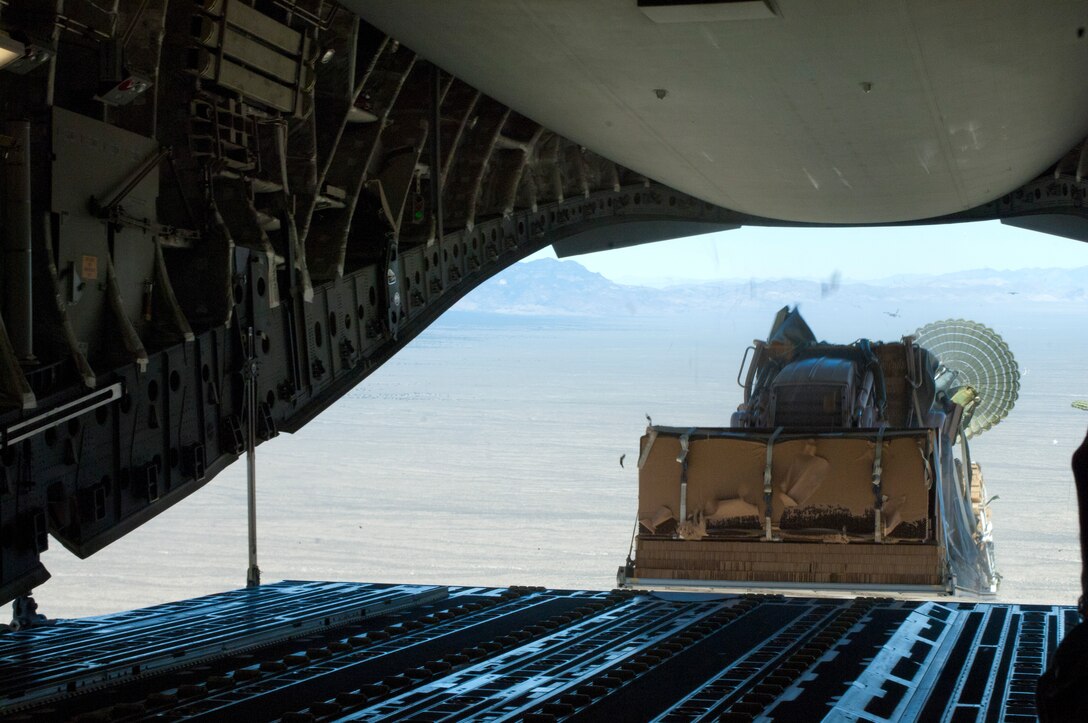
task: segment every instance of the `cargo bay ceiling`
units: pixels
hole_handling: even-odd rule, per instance
[[[0,172],[3,262],[0,273],[0,602],[26,593],[49,577],[39,560],[51,537],[81,557],[90,555],[199,488],[256,442],[299,428],[383,363],[467,292],[506,266],[551,243],[561,254],[608,248],[742,226],[933,223],[994,218],[1083,240],[1088,99],[1088,2],[671,2],[664,0],[419,1],[227,0],[0,0]]]

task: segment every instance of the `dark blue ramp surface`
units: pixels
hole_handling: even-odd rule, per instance
[[[11,717],[99,720],[176,719],[309,720],[651,720],[674,721],[721,720],[1003,721],[1034,720],[1034,685],[1077,613],[1069,607],[895,600],[878,598],[828,599],[759,595],[666,597],[628,591],[599,592],[306,582],[285,582],[98,618],[64,621],[48,627],[0,635],[0,712]]]

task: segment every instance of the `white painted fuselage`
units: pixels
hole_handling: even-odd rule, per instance
[[[647,13],[630,0],[348,0],[345,4],[380,29],[467,82],[537,122],[622,165],[702,199],[741,212],[786,221],[866,224],[924,219],[962,211],[996,199],[1036,177],[1088,135],[1088,36],[1088,1],[961,0],[773,1],[770,17],[744,20],[745,12],[684,12]]]

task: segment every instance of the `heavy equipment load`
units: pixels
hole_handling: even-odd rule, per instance
[[[980,467],[971,460],[967,440],[998,423],[1012,407],[1018,390],[1018,369],[1000,336],[982,325],[957,320],[930,324],[915,335],[889,344],[862,339],[847,345],[820,343],[796,310],[781,309],[767,339],[748,348],[741,369],[744,397],[727,428],[649,426],[640,443],[638,523],[633,556],[620,571],[621,585],[662,587],[843,589],[941,593],[995,594],[999,580],[994,561],[991,521]]]

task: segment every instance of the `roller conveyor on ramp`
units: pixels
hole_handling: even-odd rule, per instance
[[[346,720],[479,721],[638,720],[681,721],[723,720],[994,721],[1035,720],[1034,684],[1077,614],[1071,607],[962,602],[926,602],[873,598],[795,598],[772,595],[707,595],[545,590],[538,588],[480,588],[316,582],[283,582],[103,617],[60,621],[51,626],[0,634],[0,714],[9,719],[114,720],[168,719],[322,721]]]

